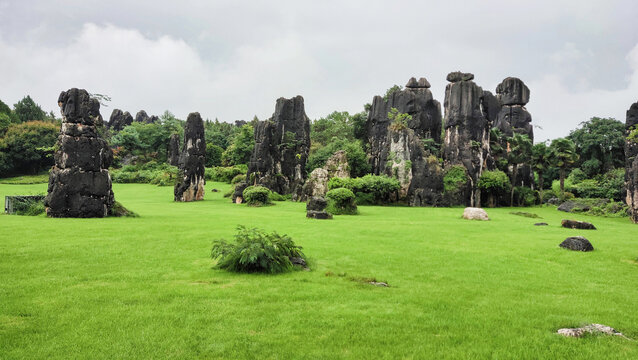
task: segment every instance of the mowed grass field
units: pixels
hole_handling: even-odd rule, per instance
[[[217,188],[222,192],[207,192],[205,202],[173,203],[172,188],[133,184],[114,184],[115,199],[142,216],[138,218],[62,219],[0,215],[0,359],[193,359],[488,359],[638,359],[638,343],[618,337],[591,336],[579,339],[556,336],[556,329],[600,322],[613,327],[638,340],[638,227],[625,219],[612,219],[566,214],[552,208],[488,209],[491,222],[461,220],[462,208],[361,207],[359,216],[337,216],[333,221],[306,220],[304,203],[280,202],[271,207],[255,208],[234,204],[220,195],[229,185],[209,182],[206,189]],[[213,239],[232,237],[238,224],[289,234],[311,259],[312,271],[298,271],[281,275],[235,274],[215,269],[209,255]],[[557,247],[564,238],[584,234],[597,249],[590,253],[571,252]],[[0,185],[0,196],[44,192],[47,184],[29,185]],[[566,230],[559,226],[562,218],[592,221],[599,229],[595,231]],[[372,278],[389,283],[390,288],[376,287],[350,279],[359,277]],[[508,214],[513,210],[537,213],[542,220]],[[541,220],[551,225],[544,227],[532,226]]]

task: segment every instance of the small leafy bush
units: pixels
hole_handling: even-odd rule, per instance
[[[285,201],[287,200],[286,197],[276,192],[272,191],[270,193],[270,200],[273,201]]]
[[[272,192],[268,188],[261,186],[250,186],[243,190],[243,198],[247,205],[254,206],[258,206],[267,205],[272,203],[270,197]]]
[[[116,217],[139,217],[139,215],[123,206],[120,202],[116,201],[115,201],[109,212],[109,216]]]
[[[469,179],[467,172],[464,166],[460,165],[454,165],[446,170],[443,181],[444,181],[444,188],[445,192],[456,192],[462,189],[467,183]]]
[[[235,243],[229,243],[222,239],[215,241],[211,253],[212,259],[218,259],[217,267],[223,269],[235,272],[241,272],[252,273],[256,272],[273,273],[287,272],[294,268],[290,258],[301,258],[305,260],[305,256],[302,251],[302,247],[295,244],[293,240],[287,235],[280,235],[276,232],[268,233],[262,230],[253,228],[249,229],[243,226],[238,226],[237,233],[234,237]]]
[[[244,182],[246,178],[246,175],[244,174],[239,174],[234,177],[233,178],[230,183],[232,184],[236,184],[242,182]]]
[[[398,180],[385,176],[367,175],[359,178],[333,178],[329,180],[328,185],[329,190],[341,188],[345,188],[351,190],[355,195],[357,199],[357,204],[363,205],[374,204],[378,205],[391,203],[393,199],[393,195],[400,189],[400,184]]]
[[[326,197],[328,202],[327,211],[334,215],[354,215],[358,213],[355,197],[354,193],[350,190],[346,188],[337,188],[327,192]]]
[[[247,165],[237,165],[235,166],[221,167],[221,166],[209,168],[205,168],[205,180],[229,183],[238,175],[243,174],[245,175],[247,171]]]
[[[36,197],[15,197],[13,207],[15,215],[30,216],[37,216],[45,213],[44,195]]]

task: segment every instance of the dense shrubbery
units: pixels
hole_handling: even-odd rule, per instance
[[[13,208],[15,215],[32,216],[37,216],[45,213],[44,194],[38,198],[26,197],[18,197],[14,199]]]
[[[243,190],[243,199],[247,205],[255,206],[259,206],[271,204],[271,192],[268,188],[261,186],[250,186]]]
[[[460,190],[465,187],[469,178],[467,174],[467,171],[464,166],[460,165],[453,165],[445,171],[444,180],[444,188],[445,192],[456,192]]]
[[[401,187],[398,180],[385,176],[367,175],[359,178],[333,178],[329,180],[328,185],[329,190],[340,188],[344,188],[348,189],[355,194],[358,205],[379,204],[386,204],[392,202],[395,197],[396,193]]]
[[[218,259],[217,267],[223,269],[235,272],[244,272],[251,273],[255,272],[278,273],[289,271],[293,269],[292,258],[297,258],[305,260],[305,256],[302,251],[302,247],[296,245],[292,239],[286,235],[280,235],[276,232],[268,233],[258,229],[248,229],[239,225],[234,243],[228,243],[222,239],[215,242],[212,248],[211,255],[212,259]]]
[[[309,157],[306,166],[308,173],[317,168],[323,167],[328,159],[336,152],[343,149],[346,153],[346,157],[348,162],[348,169],[351,177],[357,177],[362,176],[370,172],[370,166],[368,162],[367,156],[364,151],[360,141],[351,141],[344,139],[335,139],[325,146],[321,147],[312,153]]]
[[[495,199],[502,195],[507,193],[511,186],[509,178],[503,171],[497,170],[492,171],[484,171],[479,179],[478,184],[478,188],[485,192],[489,199],[489,206],[494,208],[495,204]]]
[[[30,121],[17,124],[10,124],[6,129],[4,136],[0,137],[0,177],[15,174],[35,174],[44,169],[53,165],[53,160],[52,155],[54,147],[59,131],[59,125],[52,122],[38,121]]]
[[[326,210],[330,213],[334,215],[352,215],[357,214],[357,207],[354,193],[350,190],[346,188],[337,188],[331,190],[327,192],[326,197],[328,205]]]
[[[241,165],[232,166],[226,167],[221,167],[205,168],[205,179],[211,181],[231,183],[235,177],[241,174],[246,174],[247,170],[247,166],[243,164]]]
[[[571,192],[574,196],[582,198],[605,198],[618,201],[623,200],[624,194],[622,193],[624,182],[625,169],[614,169],[603,174],[597,175],[592,179],[588,178],[586,174],[578,168],[575,168],[565,180],[564,187],[566,192]],[[555,196],[560,198],[560,188],[559,181],[555,180],[552,184],[552,190]]]
[[[158,163],[154,161],[150,161],[140,165],[128,165],[124,166],[120,169],[113,169],[110,171],[112,182],[117,183],[147,183],[162,186],[172,186],[174,185],[178,175],[178,171],[177,167],[171,166],[165,163]]]

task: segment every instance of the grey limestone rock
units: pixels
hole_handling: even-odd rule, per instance
[[[633,140],[627,139],[625,145],[625,180],[626,196],[625,200],[629,208],[629,214],[631,219],[634,223],[638,223],[638,140]],[[626,114],[626,133],[628,136],[630,132],[638,126],[638,101],[637,103],[632,104]]]
[[[184,127],[184,141],[179,160],[179,175],[178,182],[174,188],[174,200],[185,202],[203,200],[205,192],[204,188],[205,182],[204,172],[206,149],[204,133],[204,123],[199,113],[195,112],[189,114]]]
[[[124,112],[119,109],[114,109],[106,126],[109,129],[113,131],[121,131],[125,127],[132,124],[134,120],[132,116],[128,111]]]
[[[593,246],[589,241],[589,240],[581,236],[576,236],[574,237],[569,237],[564,240],[559,246],[563,248],[575,251],[581,251],[586,252],[594,250]]]
[[[254,135],[255,139],[255,145],[248,169],[247,179],[254,174],[257,183],[281,194],[292,194],[292,199],[297,200],[301,199],[303,185],[307,177],[305,165],[309,154],[310,142],[310,122],[305,112],[303,96],[297,96],[291,99],[279,98],[276,103],[275,111],[271,119],[259,122],[255,127]]]
[[[45,201],[48,217],[103,217],[108,216],[114,201],[108,169],[113,159],[112,152],[105,140],[100,137],[95,127],[100,125],[99,101],[91,97],[87,90],[74,88],[60,94],[58,101],[62,115],[62,124],[54,155],[55,163],[50,172],[48,191]]]

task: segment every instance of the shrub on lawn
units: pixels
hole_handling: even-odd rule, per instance
[[[359,178],[333,178],[329,180],[328,185],[329,190],[341,188],[346,188],[353,192],[356,198],[357,204],[363,205],[370,204],[375,204],[379,205],[392,202],[393,196],[401,187],[398,180],[385,176],[367,175]]]
[[[305,263],[305,256],[302,251],[302,247],[296,245],[288,235],[280,235],[276,232],[268,233],[262,230],[253,228],[249,229],[243,226],[239,226],[234,243],[229,243],[222,239],[215,241],[211,253],[211,257],[218,260],[217,267],[235,272],[244,272],[251,273],[255,272],[278,273],[289,271],[293,269],[292,258],[298,262],[301,258]]]
[[[238,175],[242,174],[246,174],[247,170],[246,165],[236,165],[238,166],[220,167],[205,168],[205,179],[207,180],[221,182],[231,183],[234,178]]]
[[[327,192],[326,197],[328,201],[327,212],[328,212],[334,215],[354,215],[358,212],[354,194],[351,190],[344,188],[337,188]]]
[[[45,212],[45,208],[43,200],[44,196],[37,197],[15,197],[13,205],[14,214],[18,215],[29,216],[37,216],[42,214]]]
[[[287,200],[286,197],[276,192],[272,191],[271,190],[270,196],[271,197],[269,197],[271,201],[285,201]]]
[[[268,188],[261,186],[250,186],[243,190],[243,198],[247,205],[256,206],[260,206],[270,204],[272,203],[270,199],[271,192]]]

